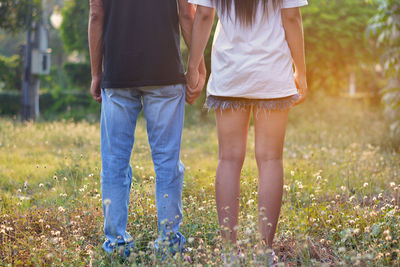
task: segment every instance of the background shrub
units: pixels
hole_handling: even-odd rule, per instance
[[[71,88],[75,88],[88,91],[91,81],[91,68],[89,63],[67,63],[65,64],[64,65],[64,70],[66,74],[70,89]]]
[[[9,57],[1,56],[0,54],[0,89],[13,90],[18,90],[21,88],[22,66],[22,60],[20,56],[16,55]]]

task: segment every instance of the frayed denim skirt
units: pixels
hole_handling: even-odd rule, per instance
[[[282,98],[266,99],[254,99],[231,97],[226,97],[209,95],[206,101],[205,106],[209,111],[218,109],[223,110],[231,109],[234,110],[244,109],[256,107],[257,108],[266,111],[284,111],[289,109],[301,98],[300,94],[296,94],[291,96]]]

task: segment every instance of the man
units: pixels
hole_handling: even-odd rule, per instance
[[[181,59],[179,25],[180,24],[185,42],[190,47],[191,33],[195,11],[193,6],[184,0],[90,0],[89,38],[92,72],[91,94],[97,102],[102,103],[101,122],[101,152],[102,160],[101,185],[105,223],[104,230],[107,239],[103,245],[103,249],[110,253],[116,249],[125,251],[125,255],[129,255],[130,248],[134,245],[133,239],[126,230],[127,224],[129,199],[132,177],[132,169],[129,164],[134,140],[134,133],[138,116],[143,107],[147,127],[148,135],[156,176],[156,199],[160,237],[155,244],[157,251],[166,248],[171,252],[182,251],[186,238],[178,232],[182,219],[182,206],[181,201],[184,167],[180,160],[180,150],[185,101],[185,77]],[[197,87],[186,90],[186,99],[191,105],[199,95],[205,82],[206,72],[204,62],[199,69],[202,77]]]

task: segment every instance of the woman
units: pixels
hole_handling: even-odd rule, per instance
[[[188,86],[187,95],[188,102],[192,102],[199,93],[194,91],[199,81],[198,68],[207,43],[214,19],[214,8],[216,8],[220,20],[216,31],[212,54],[212,74],[208,85],[206,106],[211,110],[215,110],[219,144],[219,158],[216,176],[216,200],[220,226],[230,231],[222,231],[223,237],[233,243],[237,242],[237,232],[239,204],[240,174],[245,157],[248,129],[252,110],[254,114],[255,142],[255,153],[259,174],[258,200],[259,230],[267,248],[272,249],[272,243],[276,229],[282,201],[283,183],[283,168],[282,159],[284,140],[289,110],[292,106],[304,102],[307,92],[306,72],[302,23],[299,7],[308,4],[306,0],[188,0],[198,5],[193,30],[187,77]],[[293,63],[295,68],[293,73]],[[273,251],[270,256],[274,256]]]

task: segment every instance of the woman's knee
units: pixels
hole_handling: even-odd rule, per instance
[[[245,148],[232,148],[228,149],[220,149],[219,154],[219,161],[226,162],[241,164],[243,164],[245,158],[246,150]]]
[[[268,151],[268,149],[256,149],[255,154],[256,160],[258,164],[268,163],[277,162],[282,162],[283,155],[282,151]]]

